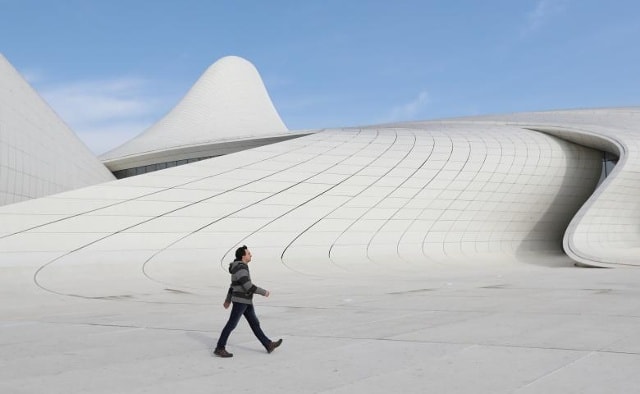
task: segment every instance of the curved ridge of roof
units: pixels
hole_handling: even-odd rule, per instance
[[[259,73],[252,63],[240,57],[228,56],[217,61],[206,70],[177,105],[158,122],[137,136],[120,146],[100,156],[100,160],[107,161],[152,152],[219,141],[227,141],[241,138],[271,136],[288,132],[287,128],[277,112],[270,98]]]

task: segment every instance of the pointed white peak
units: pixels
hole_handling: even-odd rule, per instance
[[[160,121],[133,139],[101,156],[102,161],[107,161],[146,153],[164,151],[182,147],[267,136],[280,135],[288,131],[273,105],[257,69],[248,61],[236,56],[228,56],[219,60],[209,67],[177,105]]]
[[[110,172],[69,128],[8,61],[0,53],[0,206],[86,186],[114,179]]]

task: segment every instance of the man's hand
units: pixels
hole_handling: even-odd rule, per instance
[[[223,304],[224,308],[227,309],[229,308],[230,304],[230,302],[229,301],[225,301]]]
[[[265,292],[265,297],[269,297],[270,293],[268,290],[265,290],[266,294]]]

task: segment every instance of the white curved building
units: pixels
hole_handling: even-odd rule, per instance
[[[0,306],[3,357],[0,388],[13,392],[196,392],[205,387],[238,384],[238,367],[256,378],[243,383],[249,391],[268,387],[281,392],[424,392],[497,393],[634,392],[638,386],[637,317],[637,270],[585,270],[572,266],[640,267],[640,136],[640,108],[608,108],[513,114],[312,131],[306,135],[230,153],[240,133],[255,141],[287,135],[263,99],[265,126],[241,122],[239,101],[231,112],[212,110],[218,117],[208,119],[212,91],[238,95],[224,75],[235,75],[231,63],[246,71],[245,63],[232,57],[205,82],[227,88],[203,89],[200,81],[168,117],[117,152],[110,165],[156,165],[155,160],[186,160],[200,149],[217,149],[225,155],[0,207],[0,291],[5,301]],[[269,299],[258,299],[261,320],[270,332],[285,337],[285,345],[266,360],[247,327],[239,327],[229,345],[236,354],[233,368],[222,367],[207,351],[229,314],[221,305],[229,285],[227,266],[237,245],[249,245],[255,259],[250,266],[256,282],[273,292]],[[24,105],[0,105],[0,117],[20,126]],[[46,116],[24,144],[44,139],[36,132],[60,121]],[[602,167],[607,159],[618,164],[602,180]],[[208,127],[221,118],[228,122],[224,128]]]
[[[1,54],[0,57],[0,206],[107,181],[114,179],[113,175],[97,159],[84,144],[67,126],[38,94],[31,87]]]
[[[3,208],[0,212],[17,220],[3,223],[0,249],[17,255],[38,248],[44,257],[48,252],[58,257],[44,261],[37,278],[44,286],[54,276],[57,268],[109,255],[112,260],[131,263],[158,281],[168,280],[185,259],[193,265],[193,280],[211,269],[210,260],[226,261],[237,244],[247,244],[279,268],[312,274],[377,266],[393,268],[404,262],[417,266],[436,263],[534,261],[563,254],[563,237],[566,253],[578,262],[594,266],[639,265],[640,260],[634,252],[640,235],[629,223],[640,220],[634,206],[635,187],[631,139],[622,133],[635,127],[638,109],[617,109],[538,113],[470,119],[410,123],[324,131],[307,136],[173,168]],[[602,150],[623,144],[627,147],[613,173],[596,189],[602,166]],[[100,295],[100,284],[90,291]],[[17,219],[24,214],[29,220]]]
[[[256,68],[245,59],[235,56],[228,56],[219,60],[209,67],[179,103],[165,117],[135,138],[104,154],[100,157],[107,167],[120,177],[135,175],[197,160],[226,154],[245,149],[301,136],[289,133],[273,105]]]

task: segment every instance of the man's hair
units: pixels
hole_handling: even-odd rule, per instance
[[[244,245],[235,250],[235,260],[237,261],[242,260],[242,258],[246,253],[246,251],[248,247],[245,245]]]

